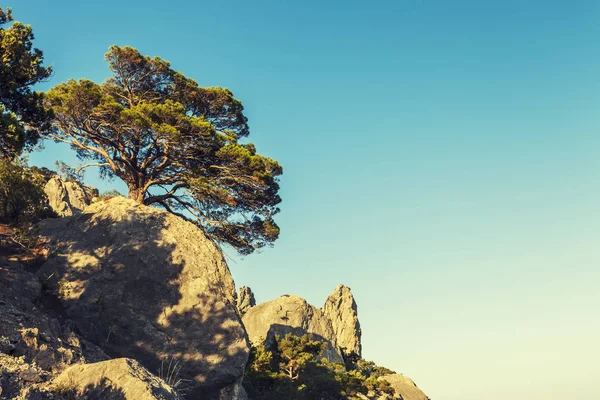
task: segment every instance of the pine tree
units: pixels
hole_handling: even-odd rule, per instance
[[[242,103],[227,89],[219,87],[201,87],[193,80],[173,70],[168,62],[160,58],[144,56],[131,47],[112,46],[105,56],[113,76],[101,85],[88,80],[69,81],[52,88],[48,94],[48,105],[53,108],[56,118],[50,138],[70,144],[87,166],[98,166],[103,176],[121,178],[128,186],[128,197],[142,204],[158,206],[194,222],[215,240],[229,244],[243,254],[248,254],[259,248],[273,243],[279,235],[279,229],[273,218],[279,211],[278,179],[283,170],[276,161],[258,154],[253,144],[240,142],[250,134]]]

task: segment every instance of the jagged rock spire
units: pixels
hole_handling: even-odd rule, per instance
[[[244,286],[239,289],[237,300],[237,306],[239,311],[241,315],[245,314],[248,308],[252,307],[256,305],[254,294],[249,286]]]
[[[321,310],[325,316],[331,321],[332,326],[336,340],[336,344],[345,356],[354,354],[360,356],[362,351],[361,340],[361,330],[357,312],[357,305],[349,287],[340,284],[327,299]]]

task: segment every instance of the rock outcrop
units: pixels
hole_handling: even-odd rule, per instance
[[[383,375],[380,379],[388,381],[394,389],[395,391],[394,399],[409,400],[430,400],[417,386],[412,380],[402,375],[398,374]]]
[[[252,307],[256,305],[254,294],[250,288],[246,286],[244,286],[239,289],[237,300],[237,306],[239,311],[241,315],[245,314],[248,308]]]
[[[44,188],[50,207],[61,217],[74,215],[83,211],[91,202],[94,197],[98,196],[98,190],[74,181],[68,181],[56,175],[49,179]]]
[[[275,335],[284,335],[290,332],[298,336],[309,333],[316,339],[328,342],[328,348],[324,351],[323,356],[332,362],[344,362],[344,356],[355,355],[361,356],[361,332],[357,317],[357,310],[356,303],[349,288],[340,284],[328,298],[323,308],[319,309],[307,303],[305,299],[295,295],[284,295],[277,299],[263,303],[246,309],[242,319],[251,342],[258,343],[264,340],[271,344]]]
[[[29,364],[22,358],[13,357],[0,353],[0,366],[2,367],[0,375],[0,399],[15,400],[71,400],[76,399],[99,400],[180,400],[178,393],[164,381],[151,373],[136,361],[128,359],[117,359],[91,363],[75,364],[56,376],[40,369],[35,363]]]
[[[76,398],[88,398],[92,397],[109,400],[179,400],[179,395],[161,379],[152,374],[135,360],[120,358],[91,364],[82,364],[70,367],[53,379],[51,386],[56,391],[62,391]]]
[[[121,196],[105,201],[99,201],[87,207],[81,214],[66,218],[43,221],[39,226],[40,233],[49,240],[51,256],[37,274],[57,296],[66,314],[85,338],[100,346],[112,357],[134,358],[151,371],[157,373],[163,361],[180,363],[182,378],[190,380],[190,398],[214,399],[225,393],[237,393],[242,397],[240,383],[249,354],[249,347],[244,329],[236,310],[236,296],[234,283],[220,249],[194,225],[166,212],[141,205]]]

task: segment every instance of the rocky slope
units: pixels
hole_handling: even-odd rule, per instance
[[[0,399],[33,400],[72,400],[76,398],[124,400],[177,400],[183,391],[188,399],[247,400],[241,384],[249,354],[249,342],[271,341],[275,335],[291,332],[297,335],[309,334],[330,344],[323,356],[338,363],[361,356],[361,332],[355,300],[349,287],[340,284],[318,309],[299,296],[288,295],[257,305],[250,287],[242,287],[236,296],[234,282],[220,250],[196,227],[175,216],[121,197],[73,206],[68,194],[71,216],[43,221],[37,228],[43,240],[36,251],[24,257],[20,246],[9,241],[0,228]],[[397,391],[396,400],[426,400],[427,396],[408,378],[395,374],[384,376]],[[67,192],[80,190],[55,179]]]
[[[92,363],[109,358],[102,350],[90,343],[74,332],[72,324],[49,310],[42,291],[42,282],[30,271],[36,267],[38,260],[8,239],[11,235],[10,229],[3,227],[3,232],[0,236],[0,399],[30,399],[29,392],[37,390],[38,386],[47,384],[53,377],[71,365],[82,363]]]
[[[299,336],[309,333],[316,339],[326,341],[329,345],[323,355],[331,362],[343,362],[346,356],[361,355],[361,332],[357,314],[357,305],[349,288],[340,284],[328,298],[323,307],[319,309],[307,303],[305,299],[295,295],[284,295],[277,299],[249,307],[244,307],[243,322],[251,342],[258,343],[264,340],[270,343],[275,335],[284,335],[290,332]]]

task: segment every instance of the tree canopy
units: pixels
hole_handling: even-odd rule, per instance
[[[260,247],[274,243],[280,230],[272,218],[279,212],[278,178],[283,170],[275,160],[259,155],[253,144],[241,142],[250,132],[241,102],[227,89],[219,87],[200,87],[195,81],[172,69],[167,61],[142,55],[135,48],[112,46],[105,56],[113,76],[101,84],[86,80],[72,80],[54,87],[47,93],[48,105],[55,112],[55,123],[48,137],[71,145],[86,166],[99,166],[102,177],[119,177],[127,184],[129,197],[142,204],[158,206],[196,223],[213,239],[230,245],[244,255]]]
[[[49,78],[52,72],[51,67],[43,67],[43,52],[32,45],[34,38],[31,26],[13,21],[11,10],[0,7],[0,157],[9,159],[13,159],[25,149],[33,145],[37,142],[40,130],[44,129],[51,114],[44,109],[42,102],[43,94],[32,91],[31,87],[35,84]]]

